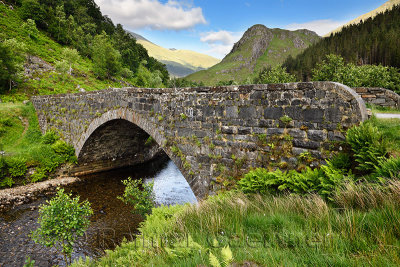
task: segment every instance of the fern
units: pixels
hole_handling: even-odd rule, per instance
[[[383,178],[400,179],[400,157],[398,158],[390,157],[392,158],[387,159],[383,159],[380,161],[378,166],[376,166],[375,172],[373,175],[374,177]]]
[[[217,257],[211,252],[210,251],[209,256],[210,265],[214,267],[221,267],[221,265]]]
[[[229,266],[230,264],[233,260],[233,255],[231,250],[229,246],[227,246],[221,249],[221,253],[223,260],[224,266]]]

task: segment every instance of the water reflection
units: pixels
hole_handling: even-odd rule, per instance
[[[154,190],[156,203],[159,205],[169,205],[189,203],[197,203],[197,200],[189,185],[179,170],[173,162],[169,160],[164,168],[152,178],[147,178],[146,182],[154,181]]]

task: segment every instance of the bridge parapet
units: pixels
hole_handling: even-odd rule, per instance
[[[53,128],[60,132],[63,138],[74,146],[78,157],[83,165],[92,158],[98,160],[111,162],[116,161],[132,163],[128,158],[132,159],[142,150],[146,150],[143,140],[144,136],[132,132],[143,130],[155,140],[175,163],[188,181],[197,197],[202,197],[214,188],[217,176],[234,176],[253,167],[279,166],[283,168],[294,168],[300,165],[299,158],[300,153],[308,152],[315,158],[322,160],[330,154],[335,141],[344,141],[344,131],[367,118],[365,103],[352,89],[340,84],[331,82],[314,82],[312,83],[300,83],[214,87],[163,89],[132,88],[110,89],[100,91],[72,94],[34,97],[32,101],[37,111],[42,132]],[[151,146],[143,159],[152,158],[156,150]],[[124,130],[128,126],[121,121],[133,123],[132,129]]]

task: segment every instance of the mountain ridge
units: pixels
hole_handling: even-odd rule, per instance
[[[179,77],[183,77],[197,71],[206,69],[220,62],[220,60],[211,56],[193,51],[184,49],[166,48],[153,43],[142,36],[131,32],[132,35],[137,39],[137,43],[141,44],[144,48],[148,51],[149,55],[155,58],[165,64],[171,76]]]
[[[244,33],[242,37],[233,47],[229,54],[224,57],[221,62],[207,70],[197,72],[186,77],[189,80],[197,82],[203,82],[209,85],[212,85],[222,81],[230,81],[243,82],[249,78],[254,78],[263,68],[272,67],[283,63],[287,56],[295,56],[320,38],[316,33],[305,29],[301,30],[292,31],[276,28],[272,29],[260,24],[256,24],[251,27]]]

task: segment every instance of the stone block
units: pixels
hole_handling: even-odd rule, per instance
[[[264,118],[269,119],[278,119],[284,115],[283,108],[281,107],[268,107],[264,109]]]
[[[295,138],[298,139],[303,139],[307,136],[306,135],[305,131],[298,129],[290,129],[289,131],[289,135],[290,135]]]
[[[226,107],[226,118],[238,118],[238,107],[236,106],[230,106]]]
[[[247,107],[240,107],[239,112],[239,118],[241,119],[245,119],[256,118],[257,116],[256,108],[254,106],[251,106]]]
[[[308,109],[303,110],[304,121],[305,120],[307,122],[322,122],[324,117],[324,110],[320,109],[312,108]]]
[[[294,139],[293,142],[293,146],[295,147],[311,149],[318,149],[320,147],[320,143],[315,141],[307,140],[298,139]]]
[[[342,132],[336,131],[329,131],[328,134],[328,139],[332,141],[345,141],[345,137]]]
[[[327,133],[325,131],[321,130],[308,130],[307,135],[310,140],[315,141],[323,141],[327,139]]]

